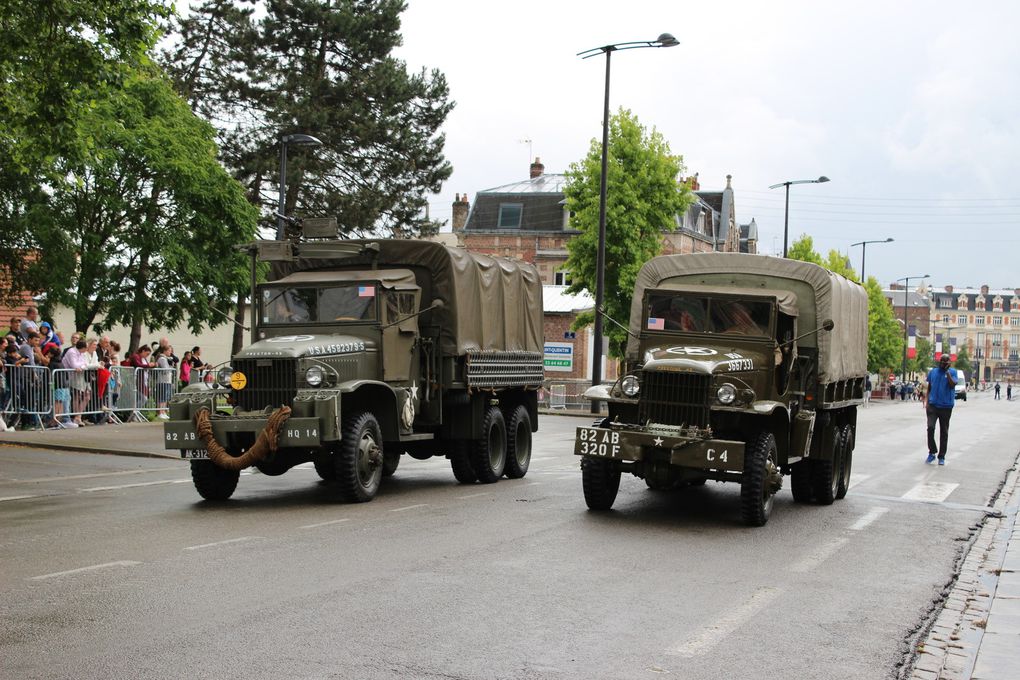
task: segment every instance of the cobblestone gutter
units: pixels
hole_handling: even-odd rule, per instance
[[[964,547],[957,575],[934,603],[929,616],[909,639],[911,647],[897,677],[906,680],[965,680],[981,678],[1007,678],[1010,672],[999,663],[998,647],[1009,640],[1000,640],[988,630],[989,614],[997,598],[1011,599],[1020,609],[1020,589],[999,587],[1004,575],[1020,577],[1020,559],[1007,560],[1007,548],[1015,528],[1019,497],[1016,459],[990,505],[990,510],[982,521],[977,524],[969,546]],[[1020,556],[1020,545],[1015,545],[1012,550]]]

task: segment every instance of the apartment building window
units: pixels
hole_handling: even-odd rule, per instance
[[[989,336],[993,346],[1001,346],[1002,342],[1002,333],[993,333]]]
[[[941,318],[941,322],[946,325],[950,325],[950,315],[946,314],[943,314]]]
[[[1013,326],[1020,326],[1020,317],[1010,317],[1010,325]]]
[[[497,228],[502,229],[519,229],[521,225],[523,209],[523,204],[519,203],[501,203],[499,209]]]
[[[1012,348],[1009,352],[1009,360],[1012,361],[1016,361],[1020,358],[1020,354],[1018,354],[1018,350]]]
[[[1002,324],[1002,317],[1000,316],[996,316],[992,317],[992,325],[995,326],[1001,326]]]
[[[997,298],[993,300],[993,311],[1002,311],[1002,300],[999,298]]]
[[[564,286],[570,285],[570,272],[566,270],[562,271],[554,272],[554,281],[555,285],[559,285]]]
[[[985,311],[985,299],[982,297],[977,298],[975,306],[976,310],[981,311]]]
[[[985,317],[982,315],[976,315],[974,318],[975,321],[975,325],[980,326],[984,326],[985,324]]]
[[[943,308],[953,308],[952,298],[948,297],[940,297],[938,300],[938,307]]]
[[[1020,334],[1010,334],[1010,345],[1014,347],[1020,345]]]
[[[967,316],[968,315],[957,315],[956,319],[956,323],[961,325],[965,325],[968,323]]]

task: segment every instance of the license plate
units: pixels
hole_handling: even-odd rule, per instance
[[[184,459],[208,459],[208,451],[204,449],[181,449],[181,457]]]
[[[616,458],[621,456],[620,436],[618,432],[606,429],[586,428],[577,428],[575,442],[575,455],[583,455]]]

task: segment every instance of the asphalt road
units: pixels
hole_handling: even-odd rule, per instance
[[[457,485],[445,460],[416,461],[406,457],[373,503],[339,505],[312,469],[296,469],[280,477],[245,474],[232,501],[220,506],[199,501],[185,465],[174,461],[0,447],[0,676],[7,678],[739,678],[895,678],[916,630],[954,573],[961,551],[1020,449],[1020,405],[977,395],[954,413],[947,467],[925,466],[923,409],[916,403],[879,404],[861,412],[852,488],[846,499],[828,507],[795,505],[787,487],[779,494],[769,525],[756,530],[740,525],[737,485],[719,484],[667,493],[648,491],[641,480],[626,476],[612,513],[587,512],[572,447],[573,429],[586,419],[543,416],[531,470],[525,479],[489,485]]]

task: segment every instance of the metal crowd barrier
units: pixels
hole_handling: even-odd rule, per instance
[[[139,368],[123,366],[83,369],[51,369],[41,366],[5,366],[0,391],[0,409],[8,425],[27,424],[39,427],[67,427],[70,419],[88,418],[91,422],[149,422],[143,413],[148,412],[165,413],[170,400],[177,390],[176,370],[172,368]]]

